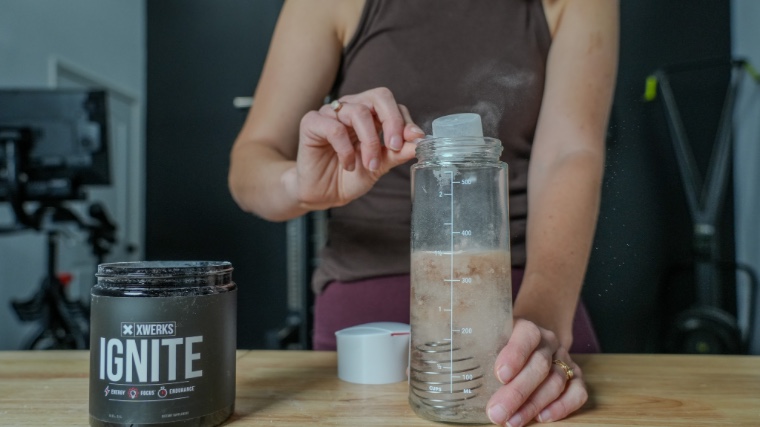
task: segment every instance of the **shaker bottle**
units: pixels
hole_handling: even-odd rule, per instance
[[[467,113],[441,117],[433,121],[433,136],[419,142],[416,151],[418,162],[412,166],[411,299],[411,330],[409,402],[414,411],[422,418],[438,421],[464,423],[489,423],[485,408],[488,401],[501,384],[494,373],[495,358],[507,342],[512,330],[511,274],[508,219],[508,186],[507,165],[499,160],[503,147],[498,139],[483,137],[480,115]]]

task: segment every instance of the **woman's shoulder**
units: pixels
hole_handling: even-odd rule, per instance
[[[347,46],[357,29],[367,0],[330,0],[334,2],[336,22],[336,28],[338,36],[344,47]]]
[[[561,24],[563,15],[569,13],[572,8],[575,12],[580,11],[582,19],[593,19],[592,15],[602,9],[606,10],[619,7],[619,0],[541,0],[548,25],[553,37]],[[577,13],[572,14],[576,17],[580,15]]]
[[[357,28],[366,0],[287,0],[283,8],[283,12],[289,13],[298,16],[309,17],[309,21],[325,29],[324,25],[329,25],[331,30],[337,37],[342,42],[343,46],[347,45]]]
[[[284,4],[280,16],[280,23],[284,26],[290,28],[294,25],[301,27],[307,27],[316,29],[321,33],[332,33],[345,46],[353,35],[359,22],[366,0],[287,0]]]
[[[543,6],[548,26],[553,37],[556,32],[564,9],[568,1],[569,0],[542,0]]]

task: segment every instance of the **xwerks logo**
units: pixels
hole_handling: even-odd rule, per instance
[[[148,336],[152,337],[171,336],[175,336],[176,332],[176,322],[121,322],[121,337],[143,337]]]

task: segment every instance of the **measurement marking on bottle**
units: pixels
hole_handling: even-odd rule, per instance
[[[445,282],[459,282],[462,280],[456,279],[444,279]]]
[[[454,234],[456,233],[454,230],[454,188],[453,171],[445,171],[449,174],[450,190],[450,224],[451,228],[450,233],[450,279],[454,280],[454,273],[453,269],[454,265]],[[453,312],[454,302],[454,286],[453,282],[449,282],[450,290],[450,329],[454,324]],[[453,366],[453,331],[450,331],[450,338],[451,346],[449,350],[449,354],[450,362],[449,366]],[[450,373],[450,392],[454,393],[454,384],[453,373]]]

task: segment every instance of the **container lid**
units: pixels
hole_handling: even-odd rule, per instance
[[[463,113],[444,116],[437,118],[432,122],[433,134],[434,137],[444,137],[448,138],[463,137],[483,137],[482,123],[480,115],[473,113]]]
[[[410,334],[410,326],[406,324],[394,322],[374,322],[351,327],[335,332],[336,336],[378,336],[397,335],[406,335]]]
[[[364,384],[384,384],[402,381],[406,379],[406,370],[408,365],[410,326],[406,324],[393,322],[374,322],[351,327],[336,332],[338,359],[338,375],[340,379],[349,382]]]

